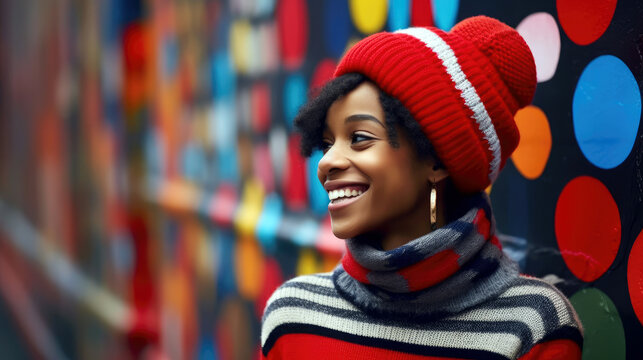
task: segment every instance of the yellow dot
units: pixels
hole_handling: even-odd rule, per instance
[[[238,20],[231,25],[230,34],[230,46],[233,63],[237,71],[241,73],[248,73],[251,67],[252,37],[252,25],[246,20]]]
[[[527,179],[537,179],[542,173],[546,165],[551,151],[552,141],[548,120],[545,113],[538,107],[531,105],[518,111],[515,116],[515,120],[520,133],[520,142],[512,157],[514,164],[519,172]]]
[[[254,234],[258,221],[262,211],[264,194],[263,186],[258,179],[253,178],[246,181],[244,185],[242,199],[235,215],[235,225],[237,230],[240,235],[247,236]]]
[[[319,265],[316,256],[315,252],[311,249],[307,248],[303,248],[300,253],[297,265],[296,272],[297,276],[302,275],[311,274],[319,272]]]
[[[374,33],[382,29],[386,22],[388,9],[388,0],[350,0],[349,6],[352,19],[357,29],[363,33],[368,34]]]

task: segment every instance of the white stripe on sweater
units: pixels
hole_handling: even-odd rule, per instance
[[[545,336],[545,331],[544,322],[539,312],[532,308],[528,307],[513,307],[504,309],[491,309],[485,308],[477,309],[473,309],[461,314],[451,317],[444,318],[447,320],[481,322],[490,322],[513,321],[525,324],[530,330],[534,343]],[[351,311],[360,312],[355,306],[338,296],[321,295],[304,289],[293,287],[286,287],[280,289],[278,298],[292,298],[299,299],[326,306],[337,309]],[[269,300],[269,305],[277,299],[277,298]]]
[[[499,296],[503,298],[524,295],[539,295],[547,297],[552,303],[557,313],[558,325],[574,323],[571,319],[570,314],[567,310],[564,296],[551,288],[547,287],[531,285],[523,285],[519,286],[511,287]],[[530,279],[534,281],[541,281],[534,279]]]
[[[489,115],[483,103],[472,84],[467,78],[459,64],[456,56],[454,52],[446,42],[439,36],[430,30],[425,28],[415,27],[396,31],[395,33],[399,33],[409,35],[423,42],[427,47],[433,51],[442,62],[447,72],[450,76],[455,86],[461,93],[461,97],[472,112],[480,130],[489,144],[489,149],[493,153],[493,158],[490,164],[489,180],[493,183],[498,175],[501,159],[501,150],[498,137]]]
[[[270,299],[267,304],[268,306],[277,300],[285,298],[292,298],[304,300],[338,309],[358,312],[359,311],[355,306],[338,296],[332,296],[324,295],[312,292],[305,289],[294,287],[285,287],[279,290],[279,296]]]
[[[291,284],[296,283],[307,284],[319,286],[325,288],[334,289],[334,285],[331,278],[324,278],[312,275],[313,276],[301,276],[291,279],[287,283]],[[266,304],[266,308],[273,302],[279,298],[284,297],[287,292],[286,291],[291,288],[282,287],[279,291],[275,291],[268,300]],[[322,294],[318,296],[323,296]]]
[[[514,307],[503,309],[474,309],[465,313],[453,317],[449,317],[444,320],[483,322],[493,322],[512,321],[522,323],[529,328],[534,342],[536,342],[544,337],[546,333],[543,319],[538,311],[529,307]]]
[[[271,332],[280,325],[290,323],[300,323],[313,325],[360,336],[389,340],[401,343],[425,346],[435,346],[447,348],[454,348],[483,350],[501,354],[512,359],[518,354],[514,353],[520,349],[521,339],[510,333],[494,333],[424,330],[368,323],[346,318],[339,317],[299,307],[283,307],[273,311],[266,319],[262,327],[261,340],[263,347]]]

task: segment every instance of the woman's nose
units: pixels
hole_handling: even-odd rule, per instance
[[[327,176],[337,171],[344,170],[349,166],[350,162],[347,157],[347,154],[342,150],[338,144],[334,144],[327,150],[320,160],[318,164],[318,175],[322,183],[325,181]]]

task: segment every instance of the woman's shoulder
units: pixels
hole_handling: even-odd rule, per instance
[[[295,322],[310,322],[319,314],[332,314],[338,311],[345,310],[354,310],[354,307],[340,296],[336,290],[332,278],[332,273],[319,273],[317,274],[305,275],[296,277],[289,280],[276,289],[268,300],[265,307],[262,321],[264,327],[274,325],[273,323],[281,323],[282,321]]]
[[[553,285],[541,279],[524,275],[521,275],[515,282],[502,293],[495,301],[496,306],[502,307],[507,311],[518,313],[526,324],[531,328],[541,330],[533,332],[535,343],[557,338],[567,338],[577,341],[582,341],[582,327],[579,319],[573,307],[565,295]]]
[[[297,276],[285,282],[275,290],[269,299],[266,305],[266,311],[274,302],[284,303],[283,299],[297,299],[317,302],[325,296],[329,296],[333,297],[337,295],[332,279],[332,273],[320,273]],[[292,301],[287,302],[292,303]]]
[[[272,344],[280,336],[286,333],[295,332],[314,327],[324,327],[331,323],[340,321],[342,312],[356,310],[353,306],[341,297],[335,289],[332,278],[332,272],[299,276],[285,282],[275,291],[269,299],[264,310],[261,333],[262,346],[266,346],[266,342]]]
[[[578,321],[576,314],[568,299],[560,290],[550,283],[538,278],[525,275],[520,275],[515,282],[499,295],[499,299],[512,300],[523,305],[528,305],[542,310],[549,309],[555,310],[552,315],[557,314],[561,317],[561,321],[565,323]]]

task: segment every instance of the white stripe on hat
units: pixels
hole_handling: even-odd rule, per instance
[[[460,90],[461,96],[468,108],[473,112],[473,116],[485,138],[489,144],[489,148],[492,152],[493,158],[490,164],[490,170],[489,179],[493,183],[498,175],[501,159],[501,152],[499,140],[494,127],[483,103],[476,91],[474,87],[467,78],[460,66],[454,52],[446,42],[439,36],[427,28],[415,27],[399,30],[395,32],[409,35],[423,42],[427,47],[433,51],[442,62],[447,72],[451,77],[456,89]]]

